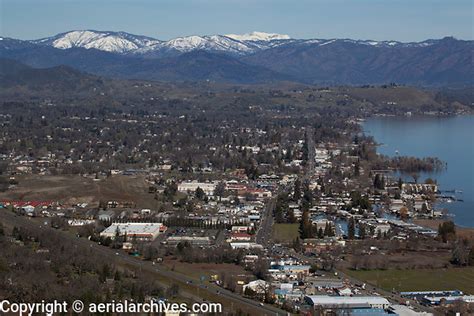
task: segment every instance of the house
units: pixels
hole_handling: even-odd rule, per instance
[[[265,189],[259,188],[247,188],[246,190],[239,192],[239,195],[244,195],[248,194],[256,198],[257,199],[271,198],[272,194],[271,191]]]
[[[242,233],[247,233],[250,229],[250,227],[248,226],[232,226],[231,230],[234,234],[235,232]]]
[[[256,280],[248,283],[243,286],[243,291],[245,294],[248,289],[258,294],[265,294],[268,290],[270,286],[269,283],[263,280]]]
[[[232,241],[249,241],[253,238],[252,237],[250,234],[246,233],[242,233],[234,232],[236,233],[232,233],[230,239]]]
[[[337,289],[336,288],[336,293],[340,296],[351,296],[353,294],[350,288],[346,287],[341,288]]]
[[[108,211],[101,210],[98,214],[98,219],[101,221],[111,221],[115,216],[115,212],[113,211]]]
[[[31,205],[26,205],[20,208],[20,210],[26,214],[28,216],[34,216],[35,211],[35,207]]]
[[[86,225],[95,224],[95,220],[83,219],[69,219],[68,221],[68,225],[71,226],[82,226]]]

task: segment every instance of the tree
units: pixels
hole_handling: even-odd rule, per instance
[[[324,236],[330,236],[331,234],[332,227],[331,226],[329,222],[326,222],[324,230]]]
[[[288,216],[287,214],[288,219],[288,223],[296,223],[297,220],[294,214],[293,208],[292,210],[291,208],[288,212]]]
[[[469,264],[469,260],[471,248],[467,239],[463,239],[461,240],[457,240],[453,248],[452,253],[452,257],[451,262],[456,265],[465,266]]]
[[[422,204],[421,211],[423,214],[429,213],[428,206],[427,208],[427,204],[426,202]]]
[[[174,181],[172,182],[167,184],[165,187],[163,194],[165,198],[165,200],[170,201],[172,201],[177,191],[177,185]]]
[[[354,165],[354,177],[359,177],[360,175],[360,164],[361,163],[357,162]]]
[[[203,189],[199,187],[195,190],[195,197],[200,200],[204,200],[204,199],[206,195]]]
[[[293,246],[292,244],[293,249],[297,252],[301,251],[302,247],[300,238],[298,237],[296,237],[293,241]]]
[[[375,189],[382,189],[381,186],[381,178],[379,174],[376,174],[375,176],[373,185]]]
[[[322,227],[321,226],[318,230],[318,238],[322,239],[324,236],[324,232]]]
[[[365,239],[366,237],[366,228],[364,224],[360,223],[359,224],[359,238],[361,239]]]
[[[302,239],[311,238],[314,236],[313,230],[313,226],[311,221],[309,217],[309,212],[308,210],[304,210],[302,216],[302,218],[300,224],[300,234]]]
[[[408,208],[406,206],[402,206],[404,207],[401,207],[399,211],[400,217],[402,219],[406,219],[408,216]]]
[[[225,190],[225,183],[221,181],[216,185],[214,192],[214,195],[219,197],[219,201],[224,196]]]
[[[348,239],[354,239],[355,235],[355,221],[353,217],[352,216],[349,220],[348,227]]]
[[[294,201],[298,201],[301,197],[301,181],[298,179],[296,179],[294,183],[294,187],[293,198]]]
[[[251,297],[249,298],[254,298],[256,296],[256,292],[254,290],[247,286],[244,291],[244,296]]]
[[[262,259],[258,259],[255,263],[255,266],[253,272],[255,276],[259,279],[263,280],[267,280],[268,276],[268,263],[266,260]]]
[[[438,230],[438,235],[445,244],[448,240],[453,240],[456,234],[455,225],[452,221],[446,221],[439,225]]]

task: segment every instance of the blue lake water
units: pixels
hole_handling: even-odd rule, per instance
[[[378,147],[378,152],[390,156],[395,156],[397,150],[399,155],[421,157],[437,157],[448,164],[446,171],[428,174],[421,174],[419,181],[423,181],[424,178],[430,177],[437,180],[441,190],[461,190],[463,193],[456,193],[456,197],[464,202],[443,203],[437,206],[441,208],[447,208],[453,217],[456,224],[466,227],[474,227],[474,116],[456,116],[447,118],[427,117],[384,117],[368,119],[363,125],[365,134],[373,136],[377,142],[383,144]]]

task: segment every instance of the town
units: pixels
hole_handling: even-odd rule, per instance
[[[342,104],[360,102],[343,89],[316,88],[246,91],[217,88],[204,94],[197,94],[202,88],[189,87],[170,89],[165,85],[130,83],[138,93],[127,100],[136,104],[128,114],[121,108],[104,107],[97,112],[88,105],[72,108],[55,100],[43,99],[38,104],[18,103],[4,104],[0,117],[2,128],[1,158],[4,191],[0,196],[0,207],[3,242],[11,251],[4,257],[15,261],[14,249],[33,249],[42,262],[54,262],[52,244],[43,240],[45,231],[99,256],[106,262],[97,269],[107,294],[135,297],[136,293],[121,290],[121,280],[141,273],[157,280],[156,289],[139,292],[155,299],[178,300],[206,299],[224,302],[230,314],[286,314],[435,315],[450,311],[473,312],[474,294],[471,282],[424,280],[413,282],[416,274],[439,273],[439,278],[458,273],[461,279],[471,280],[474,250],[471,239],[458,229],[436,202],[456,199],[447,192],[440,191],[436,179],[419,182],[418,173],[445,168],[438,158],[389,157],[378,155],[375,141],[361,132],[360,126],[371,103],[361,103],[357,113]],[[330,112],[327,107],[307,107],[306,102],[313,102],[316,94],[321,103],[339,103]],[[10,293],[16,293],[21,283],[7,285]],[[71,272],[61,272],[61,283],[67,281]],[[112,99],[122,101],[119,88]],[[283,100],[292,100],[294,106],[284,105]],[[411,179],[402,178],[399,173],[411,174]],[[100,93],[96,102],[107,102]],[[208,101],[222,106],[208,106]],[[186,96],[172,96],[178,92]]]

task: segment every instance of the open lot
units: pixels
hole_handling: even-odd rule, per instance
[[[452,290],[457,289],[470,294],[474,294],[474,267],[467,267],[465,268],[429,269],[395,270],[396,269],[382,270],[346,270],[346,273],[355,278],[382,288],[388,291],[396,290],[397,291],[416,291],[439,290]]]
[[[98,180],[88,177],[77,175],[41,176],[39,175],[25,175],[17,177],[19,183],[15,188],[4,193],[0,193],[0,199],[35,200],[51,200],[58,201],[64,204],[87,203],[97,206],[100,200],[109,201],[109,200],[124,201],[129,201],[135,203],[137,207],[144,207],[149,208],[157,206],[157,201],[153,199],[153,194],[148,194],[148,189],[149,185],[143,176],[126,176],[118,175]]]
[[[274,238],[276,242],[291,242],[296,239],[299,235],[299,225],[297,224],[274,224],[273,227],[273,238]]]

